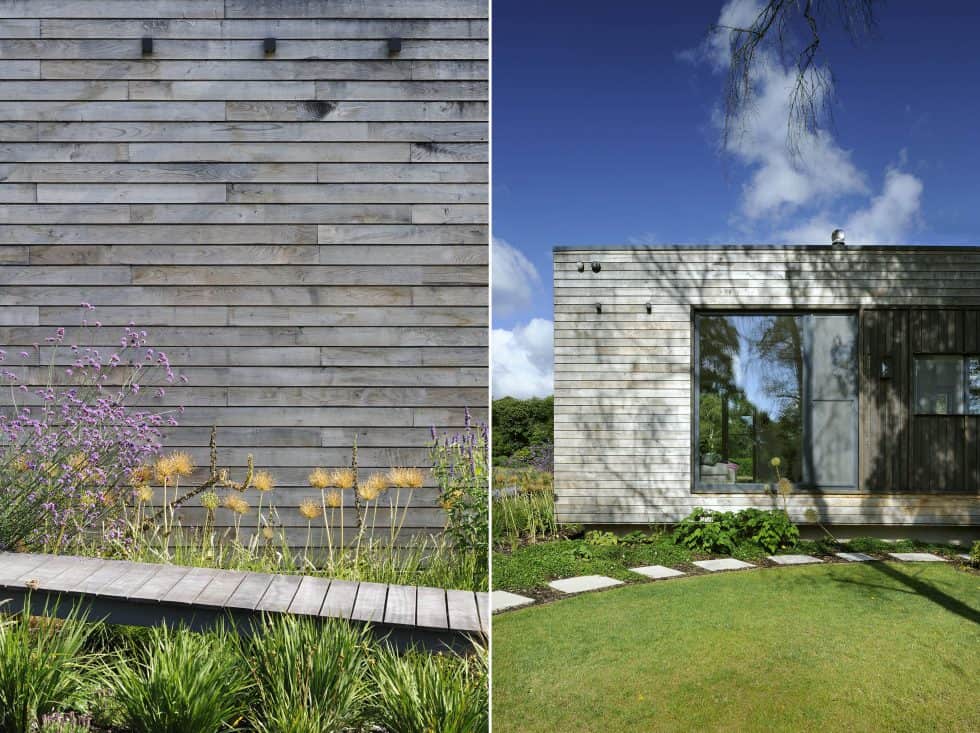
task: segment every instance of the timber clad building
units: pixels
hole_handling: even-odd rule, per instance
[[[465,406],[484,419],[487,400],[488,9],[486,0],[7,0],[0,9],[0,346],[14,353],[44,339],[58,326],[78,326],[80,301],[91,301],[110,348],[131,319],[148,331],[151,346],[163,349],[190,384],[168,390],[164,403],[187,407],[164,445],[188,450],[206,467],[210,426],[218,425],[219,459],[239,480],[248,452],[279,481],[274,499],[294,541],[303,544],[307,525],[294,509],[312,491],[304,484],[312,466],[347,466],[356,435],[362,475],[396,465],[425,466],[431,425],[449,432],[463,425]],[[411,533],[443,526],[432,486],[415,493],[406,526]],[[232,521],[221,508],[218,523]]]
[[[559,520],[592,524],[674,523],[698,506],[725,510],[782,507],[784,498],[773,489],[785,478],[792,487],[786,505],[794,521],[838,525],[955,527],[968,534],[980,524],[980,247],[643,247],[557,248],[554,255],[555,315],[555,481]]]

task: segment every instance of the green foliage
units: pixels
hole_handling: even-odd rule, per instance
[[[628,568],[656,564],[672,566],[689,561],[692,555],[687,549],[674,543],[670,534],[653,533],[643,542],[625,542],[622,537],[616,545],[589,545],[582,539],[563,539],[530,545],[523,545],[512,552],[496,552],[493,556],[493,588],[519,592],[542,586],[551,580],[582,575],[599,574],[630,582],[641,582],[643,577],[631,572]]]
[[[466,658],[449,655],[412,652],[402,655],[390,650],[381,650],[370,669],[376,693],[373,718],[384,730],[402,733],[475,733],[488,730],[489,714],[488,661],[485,649],[477,648],[473,657]]]
[[[96,680],[93,669],[99,658],[85,651],[86,641],[99,625],[86,623],[76,606],[63,621],[48,616],[32,617],[27,614],[20,614],[0,620],[0,733],[32,733],[40,723],[42,716],[58,711],[85,710]]]
[[[39,733],[89,733],[93,730],[91,717],[85,714],[77,714],[73,712],[67,713],[53,713],[43,716],[40,724]]]
[[[547,443],[553,443],[554,423],[553,396],[543,398],[533,398],[521,400],[511,397],[494,400],[492,406],[493,454],[495,464],[504,457],[513,456],[523,449],[528,449],[532,446]]]
[[[970,558],[969,562],[972,567],[980,568],[980,541],[975,541],[972,546],[970,554]]]
[[[585,542],[587,545],[600,547],[603,546],[614,546],[620,544],[617,536],[612,532],[606,532],[596,530],[585,533]]]
[[[503,496],[493,501],[492,521],[493,539],[495,545],[515,548],[523,541],[531,543],[555,537],[559,533],[554,513],[554,499],[552,493],[519,491],[516,495]]]
[[[312,619],[283,616],[266,618],[246,647],[251,673],[257,688],[258,703],[251,717],[251,722],[259,733],[315,733],[356,729],[362,722],[369,693],[366,677],[369,630],[336,620],[321,623]]]
[[[145,643],[138,645],[134,655],[120,654],[106,669],[106,677],[120,723],[134,733],[215,733],[241,719],[247,711],[246,694],[251,686],[237,648],[237,640],[224,630],[199,634],[183,629],[172,630],[165,627],[156,627],[150,632]]]
[[[677,542],[691,550],[701,552],[730,554],[734,551],[738,536],[738,530],[734,514],[730,512],[714,512],[697,507],[675,527],[674,537]]]
[[[438,482],[440,493],[439,501],[447,516],[446,533],[458,549],[480,553],[485,559],[488,542],[489,518],[489,454],[488,435],[485,424],[477,426],[472,424],[467,410],[465,428],[461,433],[451,436],[436,437],[430,447],[432,473]]]
[[[717,554],[735,554],[737,549],[746,543],[772,554],[781,548],[794,546],[799,539],[799,532],[784,511],[749,508],[736,513],[711,511],[698,507],[679,523],[674,530],[674,537],[677,542],[693,551]],[[741,554],[752,553],[751,548],[741,547]]]
[[[798,528],[792,523],[785,511],[777,510],[768,511],[752,508],[748,508],[738,513],[736,517],[740,527],[742,536],[746,537],[749,541],[770,553],[774,553],[782,547],[793,547],[799,539],[800,535]]]

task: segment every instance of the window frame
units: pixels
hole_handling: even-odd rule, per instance
[[[855,392],[853,411],[853,433],[855,448],[855,460],[852,483],[847,485],[823,485],[808,481],[792,482],[793,492],[816,494],[832,493],[845,494],[860,494],[860,471],[862,449],[860,424],[861,414],[861,345],[860,308],[811,309],[803,308],[782,309],[778,308],[691,308],[691,400],[688,413],[691,421],[691,449],[690,454],[691,494],[771,494],[775,492],[772,483],[754,482],[750,483],[718,484],[705,483],[700,480],[699,439],[700,345],[698,321],[699,317],[722,316],[847,316],[854,319],[855,329]],[[803,336],[804,350],[802,357],[805,373],[810,369],[810,356],[805,349],[810,336],[805,332]],[[807,384],[808,380],[804,378],[801,396],[802,404],[808,404]],[[804,456],[806,448],[804,435]]]

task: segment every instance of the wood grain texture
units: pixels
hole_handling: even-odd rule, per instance
[[[911,417],[910,351],[943,354],[973,354],[979,347],[980,250],[974,248],[853,247],[841,252],[824,247],[663,247],[558,248],[554,256],[555,328],[555,432],[557,513],[561,521],[601,524],[644,524],[677,521],[697,506],[725,509],[776,507],[772,496],[746,493],[705,494],[692,491],[692,313],[700,309],[861,310],[860,367],[861,490],[855,494],[793,494],[787,506],[793,521],[806,522],[807,511],[816,510],[823,524],[940,525],[979,525],[980,433],[973,418]],[[895,375],[890,381],[871,377],[883,356],[892,356]],[[601,272],[592,273],[591,261],[601,262]]]
[[[191,381],[168,390],[159,405],[187,408],[166,441],[206,463],[210,425],[218,425],[221,462],[240,470],[248,453],[275,473],[288,541],[306,540],[295,506],[304,498],[310,468],[347,465],[356,438],[365,470],[381,470],[396,462],[426,464],[429,429],[458,430],[466,407],[486,418],[488,379],[489,24],[487,0],[8,0],[0,11],[0,349],[27,352],[25,378],[43,383],[44,364],[71,365],[43,341],[55,327],[66,326],[66,338],[88,343],[79,324],[78,303],[91,301],[107,338],[97,346],[108,351],[131,320],[146,328],[152,346],[166,349],[175,367]],[[188,579],[203,603],[283,604],[288,590],[257,574],[210,579],[196,574]],[[429,476],[407,515],[412,533],[440,530],[443,522]],[[145,569],[118,587],[158,601],[174,589],[176,570]],[[376,590],[339,584],[326,591],[324,604],[356,616],[357,602]],[[275,56],[265,57],[260,41],[270,35],[279,41]],[[386,38],[403,38],[402,52],[389,56]],[[438,626],[438,609],[423,592],[423,606]],[[142,36],[154,38],[153,54],[141,56]],[[201,519],[200,506],[187,507],[188,521]],[[219,530],[235,519],[220,509]]]
[[[447,590],[437,588],[360,583],[313,576],[267,574],[208,568],[161,565],[83,557],[1,552],[0,557],[0,589],[10,614],[25,611],[65,618],[80,604],[85,609],[94,601],[100,619],[107,623],[148,626],[183,623],[198,631],[215,627],[251,633],[267,613],[303,615],[322,619],[339,618],[372,623],[377,637],[392,640],[401,651],[420,645],[437,652],[471,650],[474,638],[487,637],[490,629],[480,621],[486,614],[486,595],[453,591],[454,624],[447,623]],[[420,610],[416,615],[416,596]]]

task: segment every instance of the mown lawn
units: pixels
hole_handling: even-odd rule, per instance
[[[980,576],[949,565],[870,563],[764,569],[651,583],[589,594],[495,616],[493,624],[493,731],[501,731],[816,731],[980,731]]]

